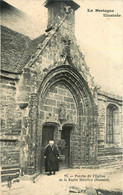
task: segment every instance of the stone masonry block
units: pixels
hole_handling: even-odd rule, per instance
[[[58,87],[57,91],[59,92],[57,93],[65,96],[66,94],[66,90],[62,89],[59,89]]]
[[[73,98],[68,97],[64,97],[64,101],[72,103],[74,102]]]
[[[47,105],[56,106],[56,100],[48,99],[47,98],[45,104]]]
[[[52,112],[52,107],[50,106],[43,106],[43,110],[48,112]]]

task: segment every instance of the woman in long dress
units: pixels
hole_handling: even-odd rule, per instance
[[[54,175],[56,171],[59,171],[59,164],[58,160],[59,158],[59,154],[57,149],[54,144],[54,141],[49,141],[49,144],[46,146],[44,154],[45,162],[45,172],[49,172],[49,175],[51,175],[53,171],[53,173]]]

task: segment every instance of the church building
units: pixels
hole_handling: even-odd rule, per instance
[[[11,29],[2,24],[1,29],[1,81],[0,85],[1,93],[1,133],[0,137],[1,153],[1,176],[3,182],[28,175],[34,177],[40,174],[44,171],[44,150],[50,139],[54,141],[59,150],[62,161],[60,163],[61,169],[68,168],[78,168],[110,166],[120,166],[122,163],[122,130],[123,126],[122,113],[122,97],[99,90],[95,84],[93,78],[90,74],[89,69],[85,61],[84,56],[78,47],[75,35],[75,13],[80,7],[77,3],[72,0],[47,0],[44,4],[45,8],[48,9],[48,19],[47,28],[44,34],[32,40],[27,36]],[[3,2],[3,5],[7,3]]]

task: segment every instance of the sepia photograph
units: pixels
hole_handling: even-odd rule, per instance
[[[1,107],[0,114],[0,171],[1,175],[0,186],[0,195],[72,195],[76,194],[87,195],[123,195],[123,0],[1,0],[0,4],[1,12],[1,46],[0,103]]]

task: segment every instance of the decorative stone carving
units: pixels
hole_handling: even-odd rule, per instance
[[[71,54],[70,52],[71,48],[71,39],[68,37],[66,37],[62,40],[64,44],[65,45],[61,55],[63,57],[65,57],[64,64],[68,64],[65,62],[69,62],[67,63],[73,65]]]
[[[66,111],[65,106],[64,104],[60,104],[59,111],[58,118],[60,122],[61,123],[65,122],[67,119],[67,115]]]
[[[47,113],[46,116],[47,121],[57,121],[57,118],[56,118],[55,114],[49,113]]]
[[[73,11],[74,10],[70,7],[72,6],[65,6],[64,9],[66,14],[72,13]]]
[[[65,37],[65,39],[63,41],[65,45],[65,50],[63,52],[66,56],[70,58],[70,51],[71,39],[69,37]]]
[[[71,122],[73,122],[73,118],[72,114],[68,113],[70,114],[67,114],[67,120]]]

